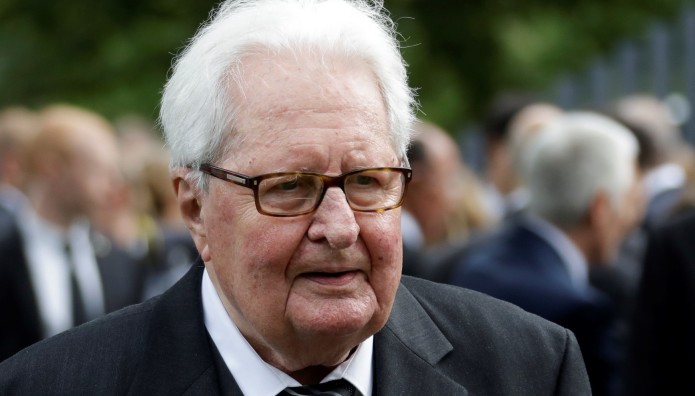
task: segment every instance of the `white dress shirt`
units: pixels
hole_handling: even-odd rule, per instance
[[[102,284],[94,252],[91,244],[89,227],[86,221],[76,221],[66,232],[40,218],[34,211],[27,207],[21,212],[19,224],[30,277],[44,331],[44,337],[48,337],[73,327],[73,318],[72,291],[70,279],[70,264],[65,252],[65,244],[69,243],[79,287],[83,297],[87,318],[95,318],[105,313]]]
[[[405,245],[415,250],[420,249],[424,247],[424,235],[419,224],[413,215],[401,206],[401,220],[402,240]]]
[[[672,163],[667,163],[661,165],[650,171],[644,176],[643,180],[646,196],[648,201],[652,199],[657,195],[663,191],[682,187],[687,182],[687,177],[683,168],[679,165]]]
[[[235,324],[226,311],[208,274],[205,269],[202,280],[202,297],[205,325],[213,341],[224,361],[244,395],[263,396],[275,396],[287,387],[301,386],[301,384],[285,373],[265,362],[256,352],[242,335]],[[372,369],[373,337],[370,337],[359,345],[356,351],[344,362],[339,365],[320,382],[343,378],[349,381],[364,396],[371,396],[373,382]]]
[[[0,184],[0,206],[1,206],[11,213],[16,214],[23,210],[29,204],[27,198],[21,191],[14,187],[8,184]]]

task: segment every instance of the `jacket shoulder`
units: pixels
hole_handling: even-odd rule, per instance
[[[442,374],[465,386],[472,394],[542,394],[550,392],[564,395],[587,394],[590,390],[585,366],[574,334],[569,330],[509,303],[469,289],[403,276],[402,281],[401,300],[408,300],[409,306],[402,304],[399,315],[414,315],[403,311],[418,311],[411,306],[417,305],[434,324],[438,330],[451,345],[450,351],[436,364]],[[401,324],[400,337],[406,342],[416,343],[424,341],[407,337],[409,323],[416,320],[412,317],[397,322]]]
[[[151,312],[158,298],[137,305],[131,306],[34,344],[24,349],[0,364],[0,388],[11,394],[62,394],[62,390],[79,391],[83,394],[125,394],[134,377],[138,365],[145,349],[144,342],[149,326]]]
[[[547,332],[554,333],[558,332],[564,333],[565,329],[535,314],[530,313],[515,305],[480,292],[457,286],[438,283],[416,278],[404,276],[401,282],[435,321],[439,321],[460,323],[460,318],[465,316],[467,322],[474,320],[479,323],[493,326],[507,324],[513,319],[516,326],[526,326]],[[506,325],[499,328],[503,330],[510,327]]]

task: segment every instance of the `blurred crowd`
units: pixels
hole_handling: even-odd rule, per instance
[[[0,290],[2,323],[0,327],[0,361],[35,342],[100,316],[159,294],[174,283],[196,259],[197,252],[188,231],[181,220],[168,173],[168,155],[151,124],[137,118],[124,118],[113,124],[100,115],[86,109],[66,104],[55,104],[38,110],[21,107],[4,108],[0,113]]]
[[[675,394],[677,389],[695,390],[695,247],[689,230],[695,231],[695,154],[661,100],[648,95],[627,96],[601,109],[568,109],[525,95],[502,95],[490,107],[484,123],[485,167],[481,172],[471,169],[451,133],[434,124],[419,120],[408,155],[413,174],[402,208],[404,274],[475,289],[512,303],[573,330],[578,339],[595,395]],[[197,251],[181,220],[168,173],[168,154],[152,125],[140,118],[123,118],[112,124],[98,114],[75,106],[58,104],[36,110],[14,106],[0,112],[0,287],[3,321],[0,327],[0,361],[28,345],[109,312],[160,294],[176,281],[197,258]]]
[[[421,122],[408,156],[415,174],[403,206],[404,274],[474,289],[512,303],[572,330],[578,339],[595,395],[691,394],[695,389],[695,340],[695,244],[688,231],[695,230],[695,158],[693,147],[685,140],[668,107],[656,97],[638,94],[622,98],[603,108],[567,109],[524,94],[501,95],[490,107],[484,123],[485,165],[481,172],[473,172],[463,157],[455,140],[435,125]]]

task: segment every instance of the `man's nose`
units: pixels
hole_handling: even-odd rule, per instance
[[[354,244],[357,240],[360,230],[359,226],[356,221],[354,212],[350,207],[344,193],[340,188],[332,187],[327,190],[322,201],[314,214],[312,223],[308,230],[308,237],[313,241],[319,241],[325,239],[333,249],[344,249]]]

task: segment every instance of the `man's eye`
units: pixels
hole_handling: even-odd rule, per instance
[[[293,175],[291,176],[285,176],[269,180],[265,182],[260,191],[265,194],[282,194],[283,196],[287,196],[287,194],[297,194],[304,196],[313,193],[317,188],[315,181],[311,178]]]
[[[294,178],[294,179],[282,182],[282,183],[277,184],[275,188],[280,189],[278,190],[288,191],[293,190],[297,188],[299,183],[298,178]]]
[[[360,175],[355,178],[356,183],[360,185],[367,186],[374,184],[377,182],[375,178],[368,176],[364,175]]]

